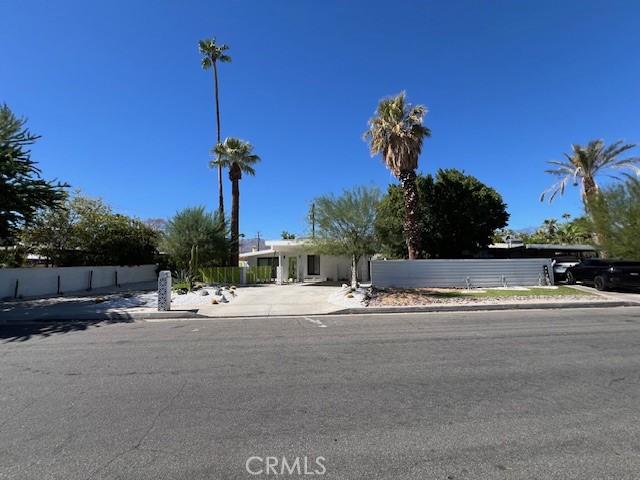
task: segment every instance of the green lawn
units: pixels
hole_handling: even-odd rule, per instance
[[[596,295],[595,293],[591,293],[565,286],[558,286],[558,288],[532,288],[528,290],[508,290],[486,289],[482,292],[464,291],[465,290],[442,292],[431,292],[430,295],[434,297],[447,298],[459,298],[463,297],[472,298],[490,298],[505,297],[542,296],[559,297],[571,295],[572,296],[578,295],[587,297]]]

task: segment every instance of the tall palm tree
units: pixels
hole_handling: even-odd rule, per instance
[[[424,139],[431,136],[430,129],[422,125],[423,119],[427,112],[427,108],[422,105],[413,106],[405,101],[406,92],[402,92],[396,96],[384,98],[379,103],[374,117],[369,120],[369,128],[364,134],[364,139],[369,142],[372,157],[380,153],[383,161],[395,177],[400,180],[404,191],[405,214],[404,225],[404,232],[408,250],[409,259],[416,259],[421,258],[419,220],[419,203],[416,179],[416,170]]]
[[[234,137],[227,137],[224,142],[219,144],[213,149],[213,153],[216,154],[216,160],[211,161],[210,166],[226,167],[229,168],[229,177],[232,183],[232,202],[231,225],[231,253],[230,258],[231,266],[237,266],[239,261],[239,180],[241,180],[243,172],[253,176],[255,175],[254,165],[261,161],[260,157],[253,153],[253,146],[249,143]]]
[[[224,53],[230,48],[225,44],[216,44],[216,37],[199,41],[199,52],[205,56],[202,59],[202,68],[207,69],[213,67],[214,75],[215,98],[217,129],[217,140],[216,145],[221,144],[220,110],[219,109],[219,95],[218,80],[217,61],[231,63],[231,57]],[[219,207],[220,212],[224,217],[223,185],[222,184],[222,167],[218,165]]]
[[[621,179],[618,175],[611,173],[611,169],[630,169],[640,176],[640,169],[637,165],[640,161],[640,157],[631,157],[623,159],[617,158],[620,154],[635,147],[635,144],[625,144],[620,140],[606,147],[603,140],[592,140],[585,146],[572,144],[572,154],[564,154],[567,160],[551,160],[547,162],[557,167],[544,171],[561,179],[552,185],[541,194],[540,200],[544,201],[545,195],[550,192],[549,200],[550,204],[558,194],[563,195],[566,186],[571,180],[574,186],[581,185],[581,197],[586,206],[591,197],[598,191],[598,185],[595,176],[601,174],[617,179]],[[627,173],[622,171],[621,176],[632,177]]]

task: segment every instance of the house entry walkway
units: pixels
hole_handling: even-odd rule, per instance
[[[328,297],[340,287],[312,284],[289,284],[285,285],[259,284],[255,286],[243,286],[238,289],[237,297],[227,304],[209,305],[199,308],[199,314],[211,317],[269,316],[303,315],[314,315],[332,313],[344,309],[344,307],[328,303]]]

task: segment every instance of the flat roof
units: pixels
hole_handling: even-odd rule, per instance
[[[267,254],[271,254],[272,255],[276,253],[273,249],[268,249],[266,250],[261,250],[242,253],[238,254],[240,258],[255,257]]]
[[[526,244],[524,248],[529,249],[552,250],[582,251],[599,251],[599,248],[592,245],[571,245],[559,244],[561,245],[553,244]]]

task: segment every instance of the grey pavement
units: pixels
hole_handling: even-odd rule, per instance
[[[52,331],[35,324],[0,324],[0,479],[214,479],[279,478],[376,479],[637,479],[640,468],[640,380],[640,307],[510,312],[438,313],[249,318],[242,322],[222,319],[163,320],[69,325]],[[325,475],[265,475],[266,457],[291,464],[306,457],[312,473],[320,456]],[[253,457],[250,468],[264,472],[253,477],[246,471],[246,462]]]
[[[328,302],[328,297],[337,290],[339,286],[331,286],[311,284],[287,284],[283,285],[267,284],[241,287],[238,292],[238,297],[229,303],[216,305],[208,305],[200,308],[198,313],[208,317],[231,317],[313,315],[335,313],[345,309],[345,306],[334,305]]]
[[[450,304],[436,304],[420,306],[398,307],[355,307],[347,305],[335,305],[328,302],[328,297],[340,287],[311,284],[269,285],[239,287],[237,297],[228,303],[215,305],[182,306],[174,304],[171,311],[161,312],[154,307],[139,306],[111,308],[104,304],[97,304],[94,299],[96,295],[141,290],[152,290],[155,286],[154,282],[141,285],[124,286],[117,289],[103,289],[99,291],[70,293],[65,297],[50,297],[39,299],[0,302],[0,321],[82,320],[86,321],[109,320],[127,320],[161,318],[194,318],[203,317],[232,318],[318,315],[344,313],[353,314],[379,313],[469,311],[527,309],[547,309],[600,307],[605,299],[609,307],[640,305],[640,292],[597,292],[594,288],[578,285],[573,287],[596,295],[602,298],[576,301],[553,300],[518,302],[506,300],[492,303]]]

